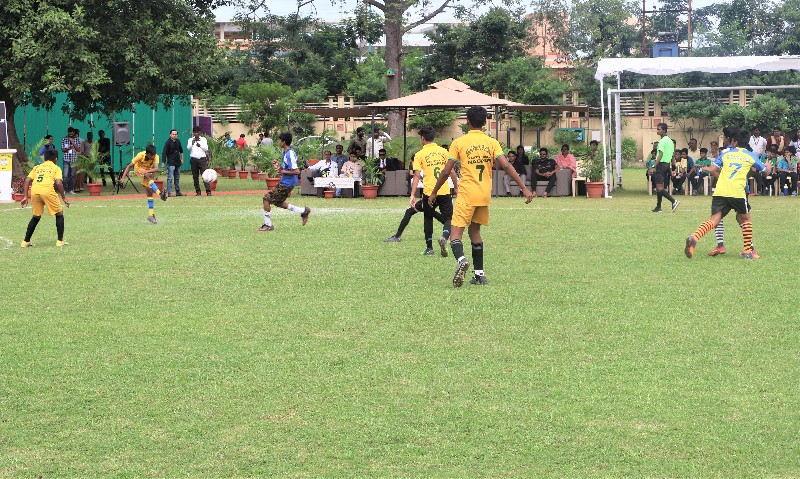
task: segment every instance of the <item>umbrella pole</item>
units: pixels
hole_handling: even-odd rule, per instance
[[[523,116],[523,112],[519,110],[519,116],[518,120],[519,124],[519,131],[520,129],[519,136],[519,145],[523,145],[523,122],[522,124]]]
[[[407,118],[408,108],[405,108],[403,118],[404,123],[403,126],[403,160],[404,168],[406,165],[406,160],[407,152],[406,154],[407,144]]]

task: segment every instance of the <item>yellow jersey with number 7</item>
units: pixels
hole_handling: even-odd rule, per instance
[[[747,150],[736,148],[732,148],[718,156],[714,163],[720,170],[719,178],[713,196],[736,198],[746,198],[746,192],[747,178],[752,166],[758,171],[762,171],[764,167],[760,160],[751,152]]]
[[[425,145],[415,154],[413,166],[414,170],[423,172],[423,194],[427,196],[431,195],[439,176],[450,156],[447,150],[434,143],[430,143]],[[445,182],[436,193],[440,195],[450,194],[450,189],[449,184]]]
[[[495,160],[500,156],[504,154],[501,146],[498,141],[479,130],[470,130],[467,134],[453,141],[450,147],[450,154],[454,160],[461,164],[461,176],[458,189],[458,202],[472,206],[485,206],[490,203],[492,186],[492,172]]]

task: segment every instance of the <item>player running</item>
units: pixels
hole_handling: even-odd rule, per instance
[[[436,197],[432,203],[428,202],[439,174],[451,157],[448,151],[434,143],[435,131],[431,126],[424,126],[418,130],[423,147],[415,154],[413,162],[414,175],[411,186],[410,205],[413,209],[417,203],[416,196],[417,188],[421,174],[423,179],[423,196],[424,230],[426,245],[423,255],[433,255],[434,251],[432,247],[433,224],[434,214],[437,206],[444,222],[442,234],[438,240],[442,257],[447,257],[446,243],[450,236],[451,222],[453,211],[450,184],[442,184],[440,188],[436,190]],[[453,191],[457,190],[458,180],[454,170],[449,173],[453,184]]]
[[[492,172],[495,162],[520,186],[528,204],[532,201],[533,195],[507,160],[498,141],[481,131],[487,119],[487,111],[484,107],[474,106],[467,109],[467,121],[470,131],[454,141],[450,148],[450,158],[441,172],[428,200],[430,206],[435,204],[437,193],[447,180],[456,162],[461,165],[461,180],[452,218],[451,249],[458,264],[453,279],[453,287],[462,287],[465,274],[469,267],[469,262],[464,256],[462,240],[464,229],[468,227],[468,232],[472,245],[472,257],[474,265],[474,275],[469,284],[486,285],[487,281],[483,268],[483,244],[480,232],[481,225],[488,226],[492,184]]]
[[[281,174],[281,179],[278,185],[277,185],[263,196],[264,224],[256,230],[259,231],[273,231],[274,227],[271,220],[271,204],[291,211],[300,214],[302,226],[307,223],[311,209],[307,207],[303,208],[290,204],[286,202],[294,187],[297,186],[300,172],[297,162],[297,157],[295,152],[291,147],[293,137],[291,133],[284,132],[279,135],[279,144],[284,151],[283,159],[281,165],[276,161],[272,162]]]
[[[712,166],[708,167],[708,171],[719,170],[719,178],[712,200],[712,217],[701,225],[697,231],[686,238],[685,255],[692,259],[698,240],[717,226],[722,219],[733,209],[737,214],[736,218],[740,225],[742,232],[744,244],[744,250],[740,256],[745,259],[758,259],[759,257],[752,249],[752,226],[750,212],[750,207],[745,189],[748,175],[752,166],[759,172],[765,169],[759,158],[739,145],[747,145],[749,140],[749,131],[739,128],[731,128],[730,133],[730,149],[715,160]]]

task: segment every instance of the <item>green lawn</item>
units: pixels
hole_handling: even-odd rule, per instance
[[[314,210],[305,228],[296,215],[274,212],[275,232],[259,234],[261,195],[189,197],[156,202],[157,227],[147,223],[145,199],[77,201],[66,212],[67,248],[56,249],[54,219],[45,215],[28,250],[18,247],[32,210],[0,204],[0,273],[6,278],[0,320],[0,477],[595,477],[684,477],[701,478],[800,477],[800,328],[795,280],[800,269],[798,198],[753,198],[754,240],[762,260],[740,260],[741,235],[731,216],[727,225],[728,254],[714,259],[704,255],[714,245],[713,232],[701,241],[695,260],[683,257],[684,240],[710,213],[710,197],[682,197],[677,213],[651,214],[655,199],[645,195],[642,169],[626,172],[626,189],[609,200],[537,198],[528,206],[518,197],[492,200],[491,226],[484,230],[488,287],[451,288],[454,258],[425,257],[421,214],[413,219],[400,244],[381,241],[396,229],[407,201],[403,198],[361,199],[292,199]],[[220,190],[262,188],[263,182],[221,179]],[[184,176],[184,191],[191,191],[191,175]]]

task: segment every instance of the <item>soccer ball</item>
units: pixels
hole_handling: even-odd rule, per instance
[[[202,178],[204,182],[209,183],[211,183],[217,180],[217,174],[215,170],[211,169],[206,169],[202,174]]]

